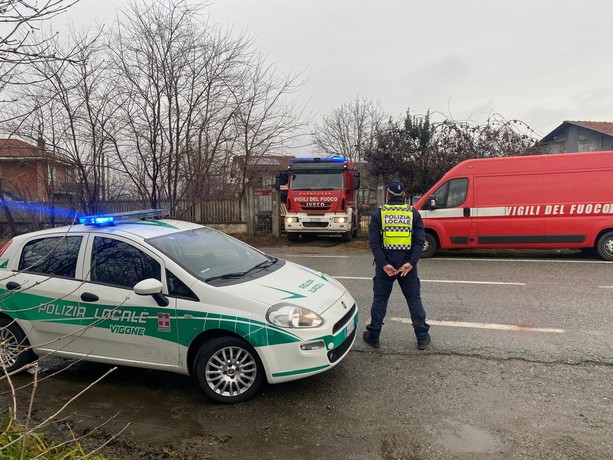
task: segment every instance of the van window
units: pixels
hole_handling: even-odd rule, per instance
[[[437,199],[438,203],[438,208],[448,208],[457,207],[463,204],[466,198],[468,185],[468,178],[458,178],[446,182],[437,189],[431,196]]]

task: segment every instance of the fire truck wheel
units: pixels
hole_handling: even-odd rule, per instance
[[[236,403],[245,401],[252,397],[260,388],[264,381],[264,370],[258,355],[254,348],[245,341],[237,337],[229,336],[221,336],[213,339],[205,343],[198,352],[194,362],[193,375],[195,380],[207,396],[216,401],[224,403]]]
[[[435,237],[429,233],[425,233],[425,243],[422,251],[421,258],[429,258],[434,255],[438,248],[437,242]]]
[[[341,237],[342,241],[347,242],[351,240],[352,236],[352,232],[350,229],[349,231],[342,233]]]
[[[294,242],[298,241],[299,237],[299,233],[289,232],[287,233],[288,241],[293,242]]]
[[[596,247],[598,253],[604,260],[613,261],[613,232],[607,232],[600,237],[597,242]]]
[[[21,368],[35,359],[34,355],[30,349],[30,345],[24,333],[18,324],[14,320],[4,317],[0,317],[0,358],[7,372],[9,373]]]

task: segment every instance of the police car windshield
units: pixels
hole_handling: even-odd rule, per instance
[[[234,277],[252,272],[255,267],[266,267],[274,263],[275,259],[268,256],[242,242],[222,233],[209,228],[200,228],[194,230],[179,232],[149,239],[147,242],[162,252],[193,275],[205,281],[227,277]]]

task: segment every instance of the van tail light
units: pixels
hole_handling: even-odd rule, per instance
[[[9,247],[12,243],[13,240],[11,238],[0,250],[0,258]]]

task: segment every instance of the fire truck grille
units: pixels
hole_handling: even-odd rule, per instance
[[[302,222],[302,225],[306,228],[324,228],[328,227],[328,222]]]
[[[315,203],[307,202],[300,202],[299,204],[303,210],[308,210],[327,211],[330,209],[331,205],[330,203],[319,202]]]

